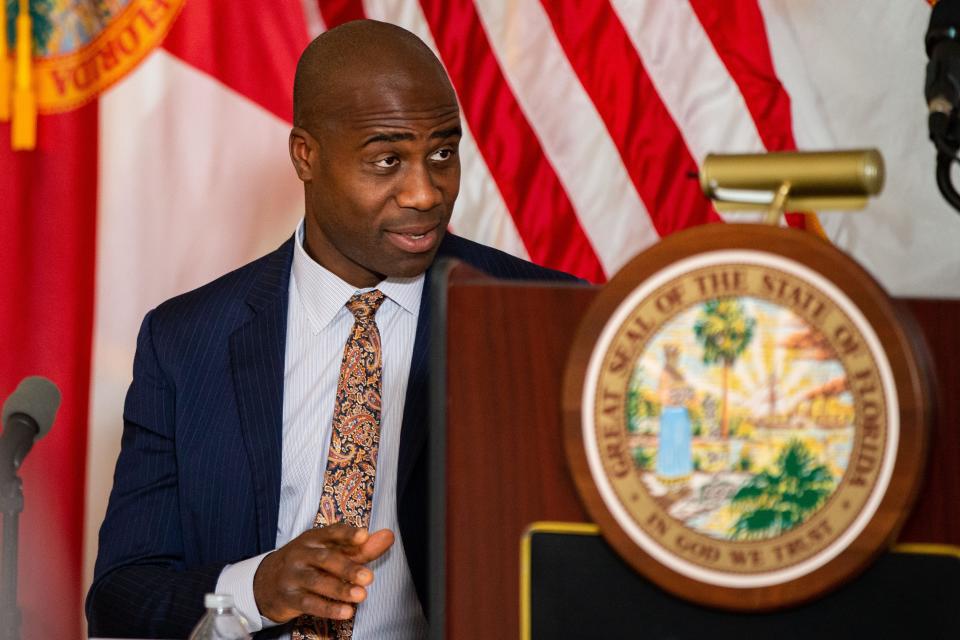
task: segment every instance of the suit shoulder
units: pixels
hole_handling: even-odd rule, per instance
[[[250,300],[266,302],[271,298],[285,293],[289,277],[290,262],[292,258],[292,241],[287,240],[280,248],[217,278],[197,288],[169,299],[158,306],[151,314],[154,324],[181,323],[191,323],[201,321],[229,322],[231,316],[235,317],[245,309],[245,303]]]
[[[451,257],[459,259],[492,276],[503,279],[526,280],[544,280],[578,282],[585,282],[570,274],[540,266],[502,251],[453,234],[447,234],[439,257]]]

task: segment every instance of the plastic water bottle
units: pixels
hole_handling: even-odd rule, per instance
[[[229,595],[215,594],[205,594],[204,603],[207,611],[189,636],[189,640],[252,640],[247,630],[244,619],[235,611],[233,597]]]

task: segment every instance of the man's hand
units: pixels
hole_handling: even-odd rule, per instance
[[[386,529],[371,533],[366,529],[337,524],[327,527],[311,529],[263,558],[254,576],[253,588],[256,604],[262,615],[281,624],[302,614],[331,619],[349,619],[354,613],[355,607],[350,604],[362,602],[367,596],[366,588],[374,579],[372,571],[364,565],[384,554],[394,543],[394,534]]]

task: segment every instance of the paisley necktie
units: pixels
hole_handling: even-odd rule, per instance
[[[345,345],[335,400],[332,434],[320,503],[314,526],[321,527],[343,522],[355,527],[367,527],[370,521],[380,430],[381,402],[382,354],[379,331],[375,322],[375,314],[385,296],[378,289],[351,297],[346,306],[354,316],[355,322]],[[292,640],[347,639],[352,637],[353,619],[341,621],[302,616],[295,621]]]

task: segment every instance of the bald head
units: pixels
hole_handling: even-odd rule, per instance
[[[356,104],[357,96],[381,85],[394,87],[415,82],[435,83],[446,88],[455,103],[455,94],[441,63],[425,43],[412,33],[398,26],[373,20],[358,20],[349,22],[323,33],[311,42],[301,56],[297,66],[294,87],[294,125],[311,130],[346,111]]]

